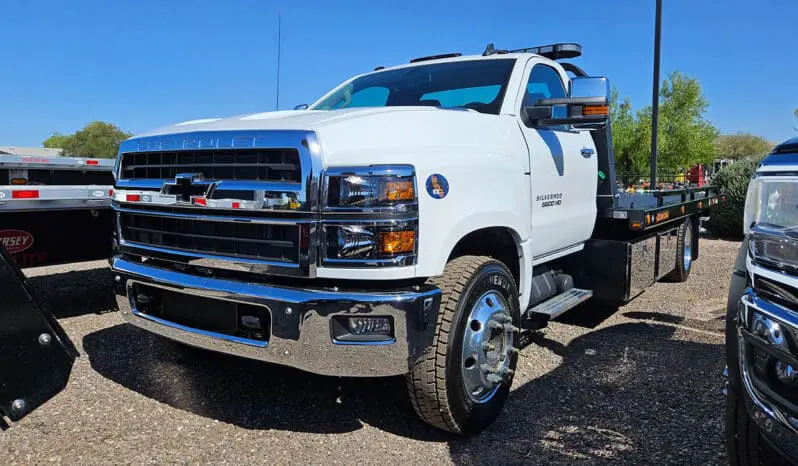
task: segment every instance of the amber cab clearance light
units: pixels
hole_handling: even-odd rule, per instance
[[[583,107],[582,114],[586,116],[601,115],[609,115],[609,107],[605,105],[587,105]]]

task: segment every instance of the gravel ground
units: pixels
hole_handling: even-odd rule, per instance
[[[80,351],[67,389],[38,410],[0,435],[0,450],[6,463],[64,462],[69,463],[391,463],[670,464],[725,464],[722,382],[723,356],[722,338],[725,300],[731,269],[739,243],[705,239],[690,280],[683,284],[658,283],[631,303],[613,312],[602,312],[588,304],[533,338],[532,344],[522,351],[512,394],[498,422],[480,436],[462,440],[436,431],[417,421],[406,395],[403,379],[337,379],[215,354],[200,362],[182,359],[159,339],[121,322],[107,287],[111,279],[103,261],[67,266],[32,269],[25,271]]]

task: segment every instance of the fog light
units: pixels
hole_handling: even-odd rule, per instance
[[[752,333],[767,341],[771,344],[780,348],[786,351],[789,351],[789,347],[787,342],[787,338],[784,331],[779,323],[759,313],[755,312],[753,315],[752,329]]]
[[[392,332],[391,319],[388,317],[349,317],[348,322],[349,331],[354,335],[383,335],[390,336]]]

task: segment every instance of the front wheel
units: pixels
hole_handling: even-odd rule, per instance
[[[488,257],[476,256],[462,256],[449,262],[442,276],[429,281],[442,289],[442,297],[433,343],[415,363],[407,377],[409,395],[416,412],[425,422],[440,429],[459,434],[469,434],[481,431],[490,425],[499,414],[509,393],[517,360],[517,334],[520,317],[517,286],[512,275],[504,264]]]
[[[744,400],[745,394],[740,372],[737,330],[737,323],[741,298],[747,286],[745,258],[748,248],[747,241],[744,241],[740,249],[730,284],[727,303],[726,328],[726,338],[725,342],[728,379],[726,401],[726,444],[728,460],[731,466],[775,466],[788,464],[765,439],[761,429],[748,413]]]

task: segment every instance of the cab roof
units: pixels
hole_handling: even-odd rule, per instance
[[[772,154],[791,153],[798,152],[798,137],[794,137],[783,142],[779,144],[773,149]]]
[[[379,71],[391,69],[399,69],[416,65],[420,63],[440,63],[462,61],[500,59],[515,59],[532,56],[538,56],[552,60],[576,58],[582,55],[582,49],[581,45],[574,43],[560,43],[542,46],[530,47],[512,50],[496,49],[492,43],[486,47],[484,52],[480,55],[468,55],[464,56],[460,53],[448,53],[414,58],[410,60],[409,64],[397,65],[389,67],[380,66],[374,69],[374,71]]]

